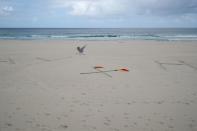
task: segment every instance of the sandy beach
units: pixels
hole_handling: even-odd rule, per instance
[[[197,41],[134,41],[123,41],[119,40],[115,41],[84,41],[44,40],[0,40],[0,131],[103,131],[197,131]],[[103,73],[83,74],[79,73],[95,72],[94,66],[103,66],[102,70],[112,70],[125,68],[129,69],[130,72],[116,71],[106,73],[112,76],[110,77]],[[84,55],[81,55],[77,52],[76,47],[86,45]]]

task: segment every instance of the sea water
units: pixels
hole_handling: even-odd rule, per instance
[[[13,40],[13,39],[20,40],[24,40],[51,39],[55,39],[74,40],[147,40],[168,41],[186,41],[184,40],[191,41],[197,41],[197,28],[0,28],[0,39]]]

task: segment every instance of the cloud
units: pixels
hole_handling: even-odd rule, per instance
[[[12,1],[10,0],[0,0],[0,16],[8,16],[10,13],[14,11],[12,4]]]
[[[6,16],[10,14],[13,10],[13,7],[11,6],[2,6],[4,7],[0,7],[0,16]]]
[[[11,20],[31,21],[28,23],[37,23],[35,24],[44,23],[49,23],[53,24],[60,23],[65,26],[74,25],[81,26],[100,25],[101,27],[104,25],[107,27],[119,25],[120,26],[145,26],[178,26],[182,27],[182,25],[187,26],[194,25],[192,26],[197,26],[197,0],[0,0],[0,24],[4,22],[5,23],[10,20],[12,24],[14,22]]]
[[[125,0],[75,0],[71,1],[65,0],[56,0],[56,5],[59,4],[59,7],[63,7],[67,8],[68,14],[75,16],[82,16],[97,17],[108,16],[119,15],[125,12],[126,10],[126,5],[124,3],[127,1]]]
[[[89,16],[94,17],[107,16],[119,16],[123,17],[126,16],[126,17],[134,15],[143,15],[164,16],[171,16],[175,15],[180,16],[190,14],[197,14],[197,0],[71,0],[52,0],[56,2],[56,6],[65,8],[68,14],[75,16]]]
[[[165,15],[178,15],[193,14],[197,14],[197,1],[195,0],[140,0],[136,1],[136,8],[137,8],[139,12],[137,13],[141,12],[143,14],[148,14],[164,16]]]
[[[5,6],[4,8],[3,6],[3,11],[8,12],[9,12],[13,11],[13,7],[11,6]]]

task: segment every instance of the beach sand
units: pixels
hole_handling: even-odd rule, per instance
[[[103,131],[197,131],[197,42],[181,41],[108,41],[75,41],[53,40],[0,40],[0,131]],[[100,70],[107,70],[125,68],[129,69],[129,72],[116,71],[107,73],[113,77],[109,77],[103,73],[89,74],[81,74],[79,73],[96,71],[93,67],[98,65],[105,67]],[[86,45],[85,55],[79,55],[75,47]]]

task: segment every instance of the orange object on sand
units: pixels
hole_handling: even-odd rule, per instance
[[[129,70],[125,68],[123,68],[119,70],[122,71],[129,72]]]
[[[102,66],[94,66],[95,69],[101,68],[105,68]]]

